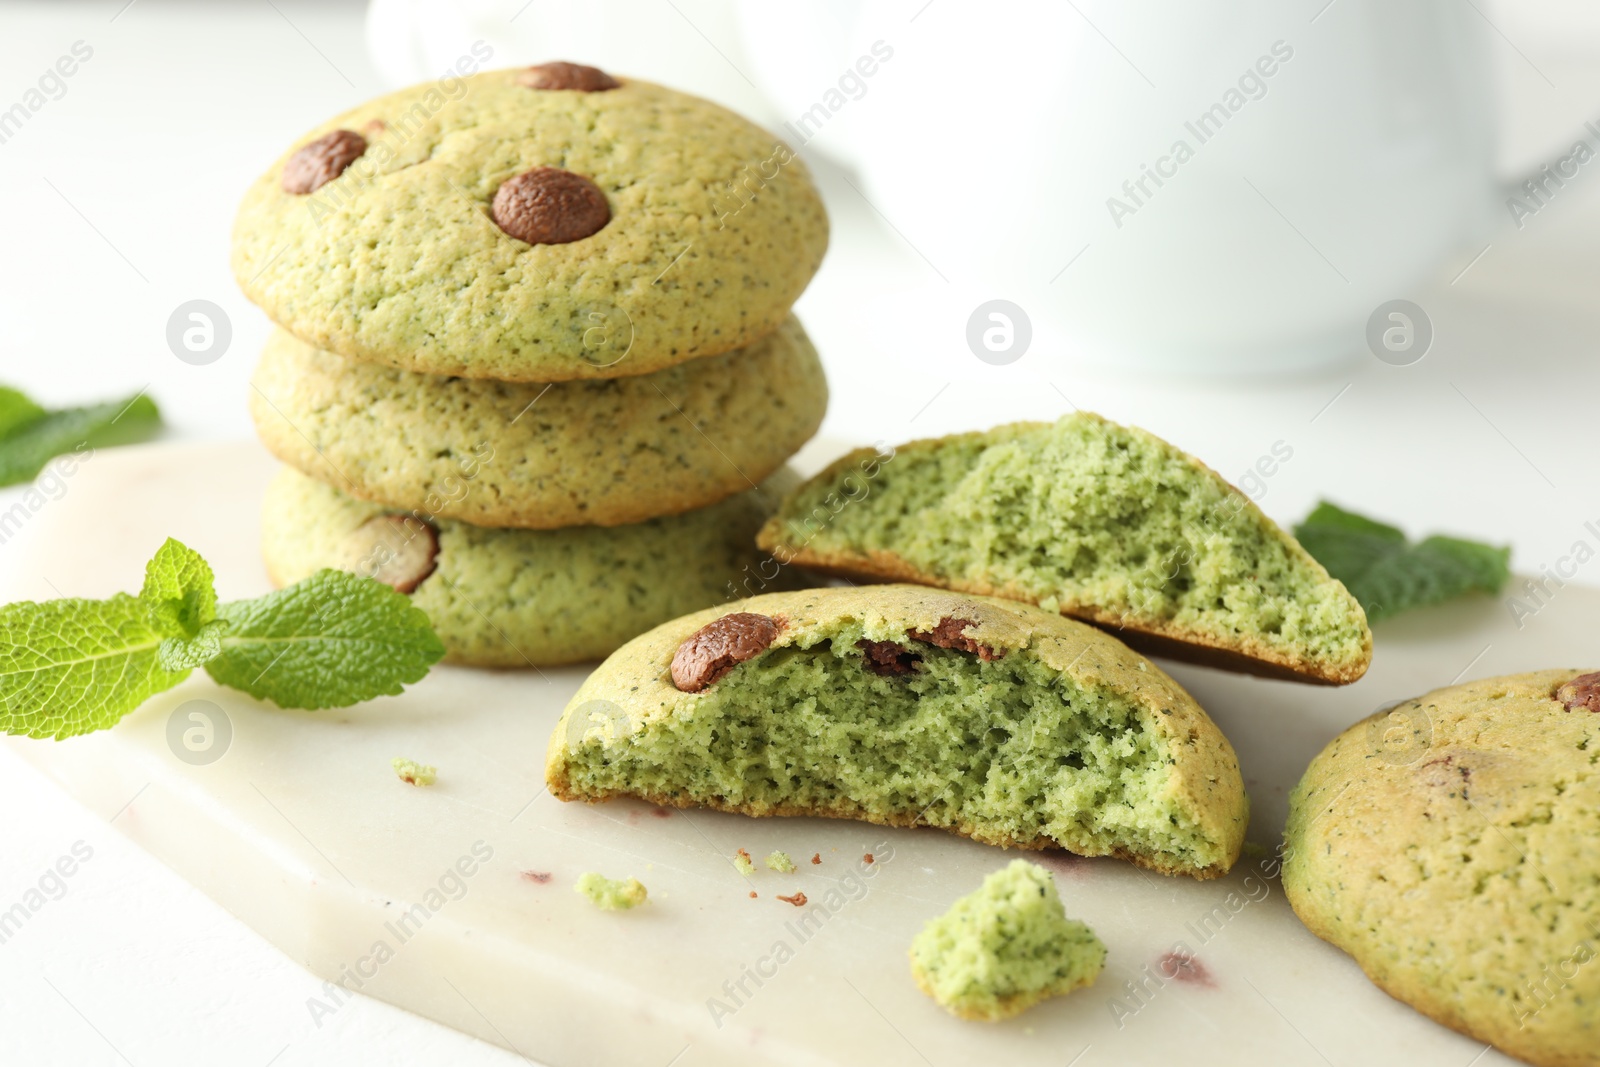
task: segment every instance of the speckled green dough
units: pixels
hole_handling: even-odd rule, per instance
[[[712,807],[755,815],[823,815],[897,825],[935,825],[991,844],[1124,857],[1155,870],[1207,878],[1226,873],[1238,856],[1249,810],[1234,754],[1223,735],[1187,693],[1160,670],[1101,631],[1026,605],[911,586],[870,586],[769,594],[720,606],[663,625],[623,646],[592,674],[570,703],[550,740],[545,777],[553,795],[568,800],[632,795],[663,805]],[[785,620],[772,645],[698,693],[680,692],[668,670],[677,647],[699,628],[730,612],[753,612]],[[858,640],[903,643],[922,658],[912,674],[885,676],[867,670]],[[933,631],[945,617],[969,620],[966,636],[1003,654],[992,658],[907,640],[911,630]]]
[[[580,527],[543,531],[482,528],[450,520],[438,520],[438,567],[412,594],[413,602],[429,615],[451,662],[488,666],[550,666],[601,658],[631,637],[681,613],[721,602],[763,565],[752,536],[775,496],[794,477],[785,469],[756,489],[703,509],[633,525],[608,528]],[[354,499],[288,468],[271,482],[263,506],[263,550],[270,577],[279,585],[294,583],[324,566],[351,566],[350,534],[373,517],[399,511]],[[768,581],[777,589],[795,584],[794,568],[784,568]]]
[[[1580,671],[1552,670],[1485,679],[1428,693],[1354,725],[1318,754],[1291,796],[1282,884],[1293,909],[1313,932],[1345,951],[1387,992],[1444,1024],[1530,1063],[1550,1067],[1594,1067],[1600,1063],[1600,753],[1600,714],[1567,709],[1551,694]]]
[[[318,352],[280,329],[270,340],[255,374],[250,407],[261,439],[279,459],[354,496],[481,525],[547,529],[577,525],[620,525],[708,506],[770,475],[816,431],[827,403],[827,387],[819,360],[798,321],[791,317],[775,333],[748,348],[639,377],[542,385],[415,374]]]
[[[912,943],[910,953],[912,974],[919,987],[953,1014],[963,1018],[996,1021],[1016,1015],[1039,1001],[1091,984],[1103,969],[1107,951],[1086,924],[1068,918],[1048,870],[1020,859],[987,876],[979,889],[959,899],[946,914],[930,921]]]
[[[1023,423],[904,445],[869,478],[860,473],[873,450],[849,454],[790,495],[761,534],[761,545],[777,558],[859,578],[910,581],[1020,600],[1109,627],[1141,650],[1276,676],[1343,685],[1362,676],[1370,662],[1371,638],[1362,610],[1348,591],[1246,497],[1199,461],[1143,431],[1080,412],[1053,423]]]
[[[413,371],[521,381],[548,381],[640,374],[748,345],[777,328],[821,262],[829,233],[823,205],[803,163],[769,132],[709,102],[632,78],[606,92],[538,91],[516,85],[518,71],[500,69],[447,85],[423,84],[370,101],[307,132],[256,181],[244,198],[234,229],[233,269],[243,291],[281,325],[316,347]],[[608,197],[612,218],[602,230],[572,243],[532,246],[503,233],[489,213],[500,183],[541,164],[590,177]],[[289,195],[280,185],[285,162],[295,149],[335,129],[351,129],[369,140],[367,152],[338,179],[309,195]]]

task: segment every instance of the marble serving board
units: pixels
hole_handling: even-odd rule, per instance
[[[996,1026],[954,1020],[919,992],[909,976],[905,949],[923,923],[1016,855],[930,830],[887,830],[848,822],[660,810],[640,803],[560,804],[543,789],[546,738],[584,669],[501,672],[442,667],[403,695],[336,712],[287,712],[213,685],[202,673],[149,703],[112,730],[59,743],[8,739],[18,753],[332,987],[328,1012],[350,995],[375,996],[555,1067],[860,1063],[894,1065],[1307,1064],[1455,1067],[1513,1062],[1426,1020],[1371,986],[1351,961],[1304,930],[1285,903],[1273,858],[1291,785],[1330,736],[1381,706],[1455,680],[1551,666],[1593,666],[1600,593],[1567,586],[1519,625],[1503,601],[1484,596],[1381,625],[1373,669],[1359,685],[1330,690],[1167,664],[1236,745],[1253,802],[1252,851],[1228,878],[1207,882],[1153,875],[1121,862],[1043,853],[1072,915],[1089,922],[1110,948],[1107,969],[1096,985]],[[186,541],[213,563],[223,599],[254,595],[269,588],[258,554],[257,504],[274,465],[256,446],[246,444],[131,448],[99,452],[32,521],[41,527],[2,593],[5,601],[137,590],[145,561],[167,535]],[[651,890],[648,905],[630,913],[601,913],[571,888],[586,870],[640,878]],[[729,858],[741,846],[757,857],[781,848],[802,862],[798,873],[739,875]],[[420,789],[398,782],[389,761],[399,755],[438,766],[438,784]],[[777,899],[802,891],[805,907]]]

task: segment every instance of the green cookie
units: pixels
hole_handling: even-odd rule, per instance
[[[1380,988],[1439,1022],[1543,1067],[1600,1066],[1600,776],[1600,674],[1549,670],[1492,678],[1440,689],[1376,714],[1341,734],[1315,758],[1291,796],[1282,882],[1291,906],[1311,931],[1349,954]]]
[[[746,349],[631,378],[539,384],[422,375],[348,360],[309,347],[282,330],[270,340],[255,375],[250,407],[262,440],[278,459],[353,496],[480,525],[547,529],[584,524],[614,526],[703,507],[742,491],[771,474],[815,432],[826,406],[827,388],[820,363],[798,321],[790,317],[776,332]]]
[[[749,345],[777,328],[820,264],[829,236],[824,206],[804,164],[775,136],[713,103],[631,78],[603,91],[531,88],[527,71],[499,70],[412,87],[371,101],[311,130],[253,184],[241,204],[234,231],[233,267],[241,288],[276,321],[309,344],[347,357],[422,372],[524,382],[639,375]],[[557,186],[523,185],[537,168],[556,168]]]
[[[487,666],[553,666],[601,658],[632,637],[668,619],[763,588],[789,589],[801,584],[791,568],[779,568],[753,546],[754,533],[783,488],[798,480],[784,469],[761,486],[706,508],[628,526],[537,531],[485,528],[357,500],[286,467],[270,484],[263,504],[263,552],[270,577],[278,586],[291,584],[326,566],[370,574],[410,593],[415,604],[429,615],[453,662]]]

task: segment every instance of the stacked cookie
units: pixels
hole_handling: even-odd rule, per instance
[[[315,130],[257,181],[240,207],[232,263],[243,290],[279,324],[256,372],[250,407],[263,442],[286,466],[267,493],[263,547],[272,580],[285,585],[327,565],[368,573],[415,597],[458,663],[541,666],[598,658],[661,621],[789,580],[759,556],[753,537],[793,479],[782,465],[818,428],[828,389],[816,353],[790,308],[818,267],[827,243],[827,217],[803,164],[769,133],[704,100],[573,64],[558,63],[425,84],[376,99]]]

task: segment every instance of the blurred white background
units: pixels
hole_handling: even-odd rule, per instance
[[[312,124],[391,87],[428,76],[480,38],[495,47],[495,66],[567,57],[719,98],[777,129],[824,105],[828,117],[804,149],[827,195],[835,233],[827,262],[798,307],[827,364],[835,396],[823,433],[840,441],[899,440],[1088,408],[1162,434],[1236,480],[1279,441],[1294,451],[1256,494],[1267,513],[1289,524],[1324,497],[1406,526],[1513,544],[1515,566],[1530,574],[1565,552],[1600,511],[1589,410],[1599,389],[1600,161],[1576,165],[1516,222],[1502,187],[1599,141],[1600,11],[1578,0],[1298,1],[1166,5],[966,3],[955,0],[794,5],[708,0],[497,3],[323,2],[102,2],[0,7],[0,115],[78,46],[93,52],[0,142],[0,192],[8,206],[0,268],[0,379],[57,406],[147,391],[162,405],[173,440],[246,438],[246,384],[269,322],[237,293],[226,264],[233,211],[244,186]],[[0,1062],[175,1063],[514,1062],[511,1056],[367,999],[318,1031],[303,1008],[314,980],[8,757],[0,896],[9,900],[80,837],[97,850],[66,896],[0,949]],[[1392,297],[1416,302],[1432,323],[1433,344],[1419,361],[1393,366],[1368,350],[1367,315]],[[194,298],[216,302],[232,322],[232,343],[222,359],[200,367],[176,359],[165,339],[172,310]],[[979,360],[967,342],[969,316],[991,298],[1015,302],[1033,323],[1029,348],[1006,366]],[[1202,146],[1183,124],[1219,102],[1281,40],[1293,51]],[[1187,136],[1197,151],[1116,224],[1106,202]],[[893,52],[870,76],[840,82],[880,41]],[[28,532],[0,546],[3,571]]]

